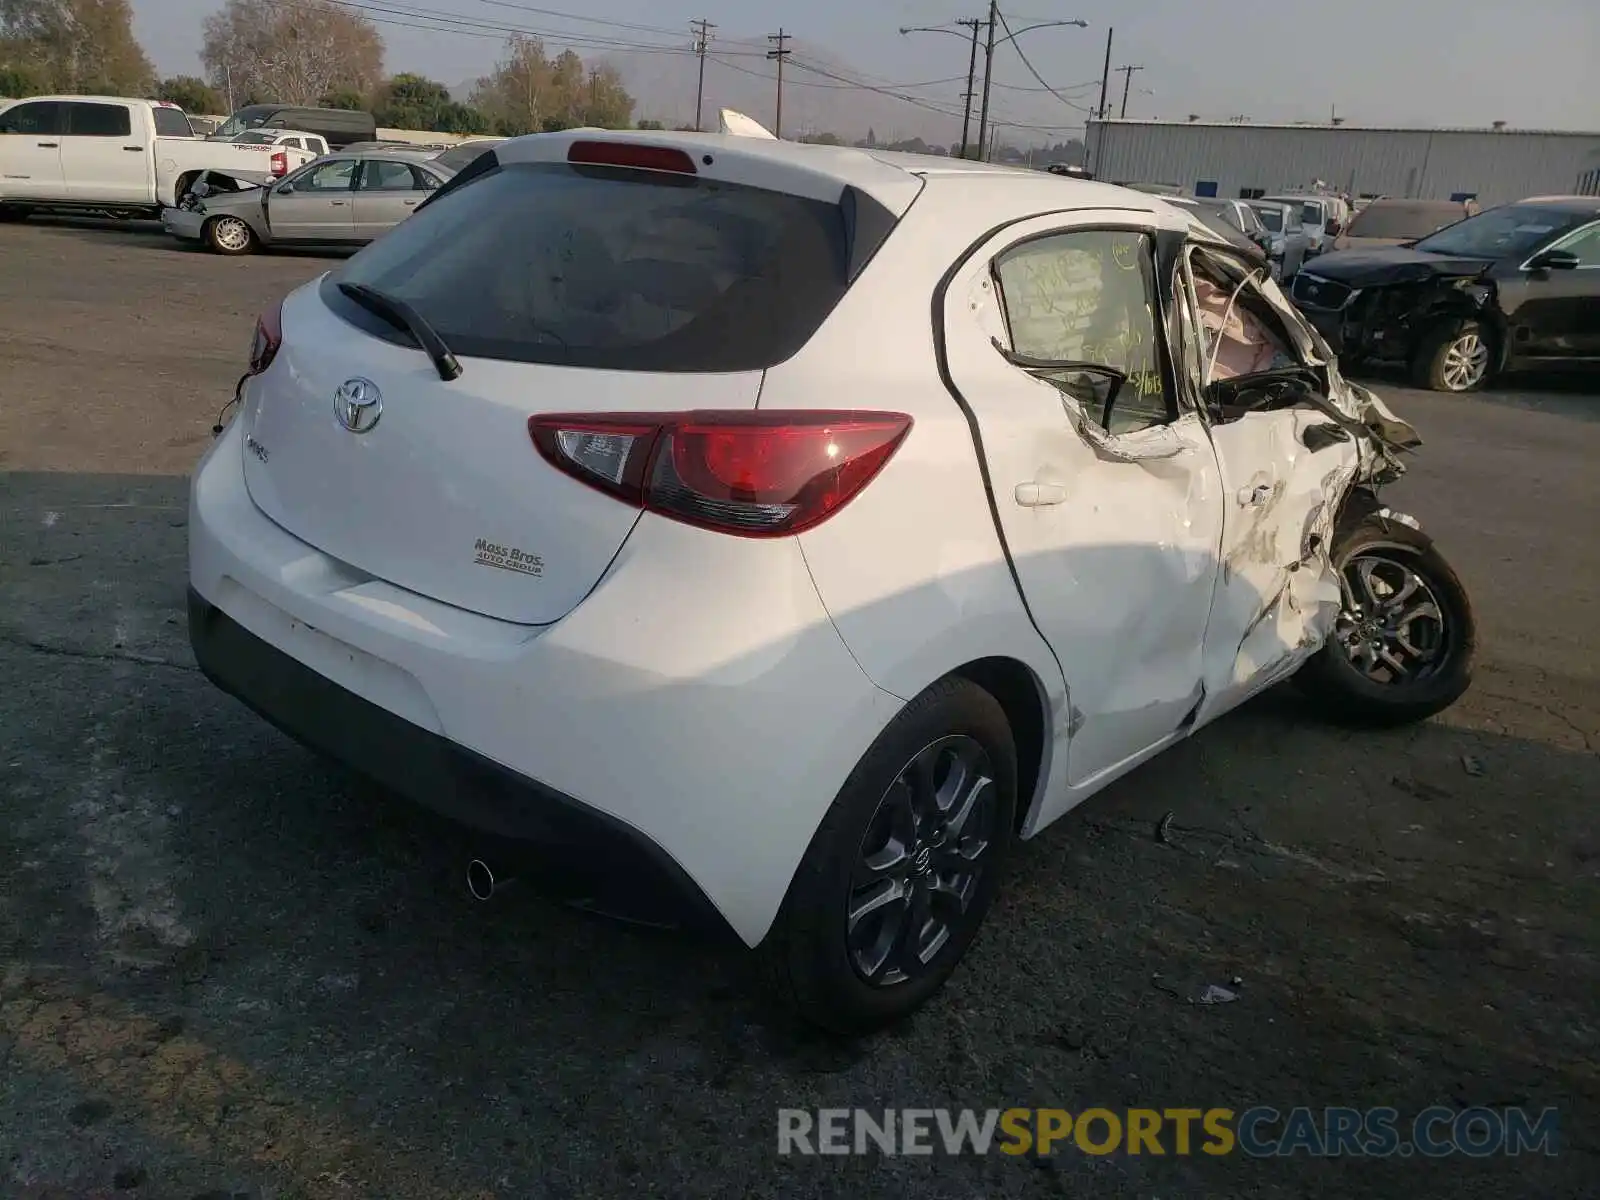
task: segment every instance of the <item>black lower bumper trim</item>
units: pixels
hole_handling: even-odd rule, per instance
[[[624,918],[674,926],[722,939],[737,936],[708,898],[668,854],[630,826],[395,715],[335,683],[257,637],[191,588],[188,594],[189,634],[195,658],[206,677],[297,741],[370,778],[398,795],[497,840],[503,858],[494,869],[511,875],[536,866],[541,889],[583,900],[586,906]]]

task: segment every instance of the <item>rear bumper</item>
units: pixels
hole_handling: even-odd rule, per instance
[[[243,418],[236,418],[206,453],[192,479],[188,528],[194,650],[208,676],[294,736],[448,815],[492,834],[568,849],[583,842],[612,875],[650,876],[704,899],[748,946],[764,938],[822,817],[848,775],[902,702],[872,685],[842,641],[820,600],[796,541],[728,538],[646,515],[585,601],[552,626],[512,625],[406,592],[327,556],[273,523],[250,500],[243,469]]]
[[[703,892],[667,854],[630,827],[409,722],[327,679],[253,634],[191,587],[188,592],[188,634],[197,663],[208,679],[294,739],[371,778],[402,797],[477,830],[521,843],[514,857],[539,859],[540,876],[553,885],[597,899],[602,907],[664,924],[677,924],[707,935],[732,937],[732,930]]]

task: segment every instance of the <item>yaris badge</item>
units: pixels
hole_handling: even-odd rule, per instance
[[[347,430],[356,434],[362,434],[371,430],[378,422],[382,413],[382,402],[381,393],[375,384],[363,378],[353,378],[344,382],[336,391],[333,403],[334,412],[340,424]]]

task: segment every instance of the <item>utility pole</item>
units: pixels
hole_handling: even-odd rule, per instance
[[[1145,68],[1139,65],[1125,65],[1115,69],[1125,75],[1124,87],[1120,114],[1120,118],[1126,119],[1131,79],[1131,75],[1135,72]]]
[[[783,73],[784,60],[793,52],[786,46],[791,37],[781,27],[776,35],[768,35],[768,40],[775,43],[775,48],[767,52],[766,58],[777,62],[777,85],[776,108],[774,135],[781,139],[782,135]]]
[[[987,144],[988,122],[992,80],[992,72],[998,11],[998,0],[990,0],[987,19],[987,40],[985,56],[985,67],[978,134],[977,157],[980,161],[985,161],[985,148]]]
[[[1097,112],[1098,117],[1103,121],[1108,113],[1107,101],[1112,47],[1112,40],[1114,32],[1114,26],[1108,29],[1099,106]]]
[[[957,23],[971,30],[968,77],[964,99],[963,125],[960,152],[960,157],[964,159],[967,157],[972,106],[975,95],[975,80],[979,32],[985,23],[981,18],[964,19]]]
[[[695,51],[699,60],[696,105],[696,116],[695,127],[697,131],[703,131],[703,122],[702,118],[706,59],[709,45],[709,31],[717,27],[704,17],[690,23],[695,35]]]

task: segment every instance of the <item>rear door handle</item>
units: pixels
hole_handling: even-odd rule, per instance
[[[124,146],[122,149],[127,152],[139,153],[144,151],[144,147],[135,145],[137,146]]]
[[[59,143],[51,142],[41,142],[36,144],[40,148],[59,148]]]
[[[332,206],[342,206],[347,202],[338,200],[334,200],[330,202]]]
[[[1024,507],[1037,507],[1061,504],[1067,499],[1067,489],[1063,484],[1028,482],[1015,485],[1014,497],[1018,505]]]

